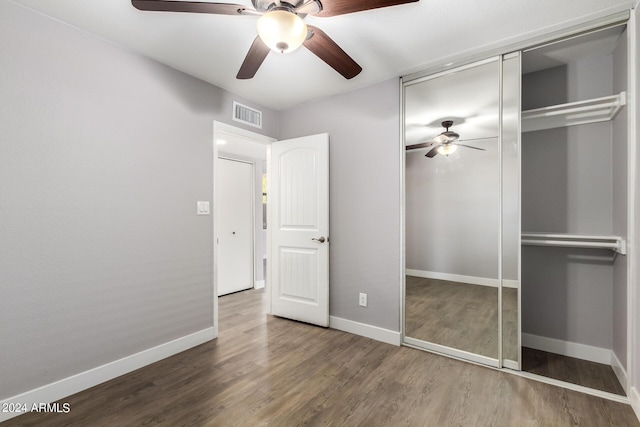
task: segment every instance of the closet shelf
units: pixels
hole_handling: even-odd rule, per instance
[[[626,92],[622,92],[617,95],[576,102],[540,108],[522,112],[522,132],[526,132],[599,122],[613,120],[617,114],[626,103]]]
[[[616,236],[607,236],[587,235],[571,234],[541,233],[528,232],[521,235],[521,245],[544,246],[575,247],[590,248],[599,248],[610,249],[620,254],[626,255],[626,242],[622,237]]]

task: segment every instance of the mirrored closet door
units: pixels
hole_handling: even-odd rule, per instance
[[[498,57],[449,71],[409,81],[403,83],[405,158],[405,254],[406,278],[404,308],[404,343],[410,345],[494,366],[501,366],[502,330],[502,265],[501,248],[503,244],[502,203],[502,110],[505,105],[502,94],[503,59]],[[519,98],[510,103],[516,108],[511,117],[515,124],[512,144],[517,162]],[[515,323],[509,323],[516,341],[512,347],[517,350],[517,304],[511,312],[515,317]],[[512,283],[517,288],[517,255]],[[511,213],[519,217],[517,196]],[[519,228],[511,233],[517,248]],[[519,81],[519,68],[514,73],[517,85]],[[513,59],[519,67],[519,58]],[[514,303],[518,300],[516,288]],[[512,359],[518,360],[517,351]]]
[[[629,188],[634,185],[628,159],[633,146],[629,131],[628,91],[634,70],[628,63],[631,40],[624,20],[541,43],[528,49],[438,73],[409,76],[403,82],[405,268],[403,344],[492,366],[522,371],[523,375],[583,391],[590,389],[618,398],[628,393],[628,371],[630,362],[628,296],[633,285],[629,278],[628,226],[633,210]]]

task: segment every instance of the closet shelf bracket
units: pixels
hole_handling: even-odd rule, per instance
[[[523,232],[521,236],[521,245],[542,246],[575,247],[601,249],[611,249],[617,254],[626,255],[626,241],[622,237],[616,236],[604,236],[588,235],[570,234]]]
[[[617,95],[557,105],[535,109],[522,112],[522,132],[528,132],[577,125],[600,122],[613,120],[621,109],[626,105],[626,93],[624,91]]]

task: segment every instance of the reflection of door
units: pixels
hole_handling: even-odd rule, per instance
[[[329,255],[328,162],[329,136],[323,134],[272,143],[270,149],[269,160],[268,195],[269,199],[268,232],[270,271],[272,314],[323,326],[329,326],[329,305],[328,259]]]
[[[254,287],[253,285],[253,165],[245,162],[219,158],[218,163],[219,170],[218,199],[219,206],[218,261],[219,270],[218,277],[218,296]]]

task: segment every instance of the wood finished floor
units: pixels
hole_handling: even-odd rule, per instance
[[[491,357],[497,357],[497,289],[488,287],[433,279],[406,276],[406,288],[405,327],[407,336]],[[527,348],[523,348],[523,370],[547,377],[621,395],[625,394],[611,366]],[[506,359],[517,361],[517,289],[503,288],[503,352]]]
[[[1,427],[16,426],[231,426],[524,426],[640,426],[630,406],[544,384],[499,371],[404,347],[397,347],[335,330],[325,329],[265,315],[263,291],[249,291],[220,298],[220,335],[218,339],[64,399],[72,407],[69,414],[27,414],[3,423]]]
[[[406,276],[405,315],[405,334],[409,337],[493,358],[498,358],[498,288],[434,279]]]
[[[607,365],[546,352],[529,348],[523,347],[522,351],[523,363],[522,367],[523,371],[538,374],[547,377],[580,385],[624,396],[626,395],[611,366]]]

